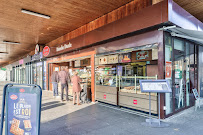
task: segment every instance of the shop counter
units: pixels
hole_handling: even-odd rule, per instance
[[[118,105],[120,106],[134,109],[146,112],[149,112],[149,95],[144,94],[140,94],[124,92],[119,92],[118,97],[119,101],[118,99]],[[151,112],[155,114],[157,114],[157,104],[158,106],[157,100],[157,96],[155,95],[151,95]]]
[[[117,100],[118,94],[117,96],[118,89],[119,88],[115,87],[100,85],[96,85],[96,96],[95,96],[97,101],[99,101],[115,105],[117,105],[117,101],[118,99]]]

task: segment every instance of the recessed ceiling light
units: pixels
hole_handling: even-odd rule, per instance
[[[1,53],[8,54],[8,52],[0,52]]]
[[[3,41],[3,43],[8,44],[21,44],[19,42],[15,42],[7,41]]]
[[[43,14],[32,11],[24,9],[21,9],[21,12],[24,13],[31,15],[38,16],[36,17],[41,17],[46,19],[50,19],[51,17],[48,15]]]

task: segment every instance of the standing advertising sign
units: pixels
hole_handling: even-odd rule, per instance
[[[8,135],[39,135],[40,129],[40,124],[41,104],[41,99],[42,91],[39,85],[26,85],[7,84],[4,88],[4,96],[2,104],[2,112],[4,112],[4,108],[6,109],[5,112],[5,134]],[[4,113],[2,113],[1,116],[1,124],[3,123]],[[1,133],[2,135],[3,126],[1,126]]]

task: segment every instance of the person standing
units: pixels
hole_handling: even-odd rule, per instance
[[[59,81],[58,70],[56,67],[51,77],[52,82],[53,86],[53,97],[59,96],[58,95],[58,83]]]
[[[66,101],[68,101],[69,100],[68,95],[68,76],[66,70],[65,72],[65,67],[63,66],[62,65],[61,70],[59,73],[59,80],[61,83],[61,101],[63,101],[64,89],[66,90]]]
[[[74,72],[74,74],[71,80],[73,85],[73,105],[75,105],[75,97],[77,94],[77,104],[80,105],[79,100],[79,96],[81,91],[81,87],[80,84],[81,80],[80,77],[79,77],[77,72]]]

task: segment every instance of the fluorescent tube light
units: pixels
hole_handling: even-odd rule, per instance
[[[8,54],[8,52],[0,52],[1,53]]]
[[[38,16],[36,17],[41,17],[46,19],[50,19],[51,17],[47,15],[39,13],[32,11],[24,9],[21,9],[21,12],[24,13],[31,15]]]
[[[15,42],[7,41],[3,41],[3,43],[8,44],[21,44],[19,42]]]

